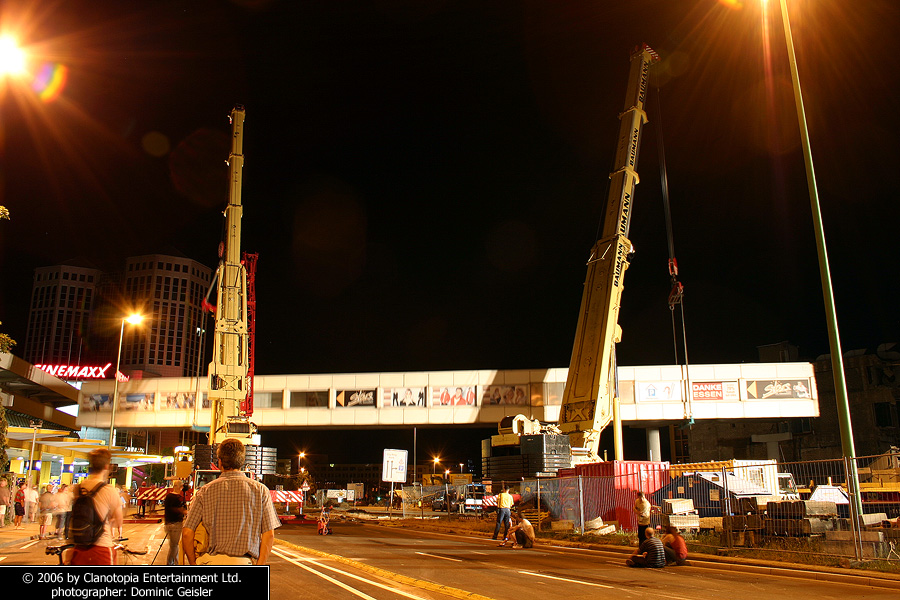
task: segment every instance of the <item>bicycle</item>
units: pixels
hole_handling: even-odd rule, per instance
[[[129,565],[133,564],[133,557],[146,555],[148,552],[148,548],[138,549],[133,549],[122,543],[129,538],[118,538],[113,547],[121,557],[117,563],[121,565]],[[68,566],[71,562],[71,554],[70,550],[74,548],[75,544],[67,542],[60,544],[48,545],[45,549],[45,555],[57,555],[60,566]]]

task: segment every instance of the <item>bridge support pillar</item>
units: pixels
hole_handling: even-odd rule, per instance
[[[658,428],[649,428],[646,430],[647,440],[647,445],[649,460],[654,461],[661,461],[661,454],[660,431]]]

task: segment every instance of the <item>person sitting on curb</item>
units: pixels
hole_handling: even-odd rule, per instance
[[[688,552],[685,540],[676,527],[669,525],[666,529],[666,534],[662,539],[667,565],[673,565],[682,566],[687,565],[687,558]]]
[[[651,527],[647,527],[644,533],[644,540],[631,556],[626,561],[626,565],[630,567],[649,568],[663,568],[666,563],[664,546],[661,540],[655,536],[655,532]]]
[[[513,549],[526,548],[532,548],[536,537],[532,524],[518,511],[511,516],[512,522],[512,526],[500,546],[505,546],[510,536],[514,537]]]

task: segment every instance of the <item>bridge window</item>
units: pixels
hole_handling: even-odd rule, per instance
[[[322,390],[320,391],[290,391],[289,407],[293,408],[318,407],[328,407],[328,390]]]

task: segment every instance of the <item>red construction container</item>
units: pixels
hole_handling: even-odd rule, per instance
[[[616,521],[621,529],[634,532],[637,528],[637,517],[633,510],[636,491],[643,491],[648,498],[651,494],[669,483],[669,462],[635,461],[606,461],[575,466],[575,474],[583,476],[586,515],[593,514],[601,517],[605,523]]]

